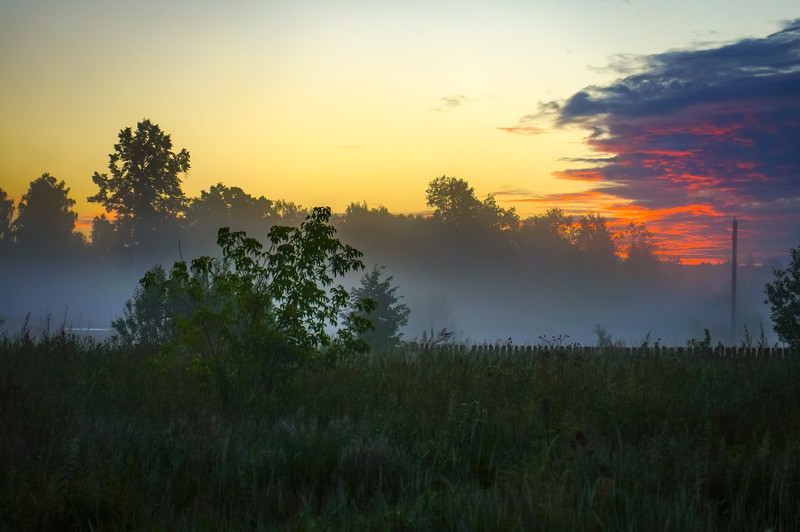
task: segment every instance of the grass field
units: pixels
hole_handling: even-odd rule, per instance
[[[715,357],[652,351],[631,355],[610,351],[582,357],[562,352],[472,354],[434,349],[362,355],[333,363],[309,363],[269,379],[269,364],[256,360],[227,365],[82,342],[62,332],[35,338],[23,332],[0,343],[0,526],[5,530],[77,529],[94,530],[268,529],[499,530],[800,530],[800,358]]]

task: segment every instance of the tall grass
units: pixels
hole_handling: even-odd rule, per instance
[[[800,528],[800,365],[799,359],[723,358],[645,354],[626,356],[609,352],[588,357],[565,354],[496,353],[491,355],[433,349],[368,354],[329,365],[304,365],[275,385],[261,385],[252,367],[227,373],[225,391],[193,362],[83,341],[62,331],[36,336],[28,329],[0,343],[0,526],[5,530],[48,529],[279,529],[706,530],[788,530]]]

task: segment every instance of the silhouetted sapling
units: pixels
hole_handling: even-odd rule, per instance
[[[202,256],[187,263],[182,260],[175,263],[167,277],[159,266],[147,272],[135,297],[126,307],[125,316],[113,323],[120,339],[134,343],[154,338],[193,355],[203,354],[215,357],[223,353],[284,356],[288,353],[290,358],[318,351],[366,350],[366,345],[358,338],[369,326],[369,320],[347,317],[347,326],[340,329],[333,338],[326,328],[338,326],[339,315],[351,304],[350,294],[340,285],[334,285],[334,278],[364,267],[360,252],[334,238],[335,229],[329,225],[330,208],[316,208],[299,227],[273,226],[268,233],[269,248],[242,232],[233,232],[226,228],[219,229],[218,244],[222,250],[222,259]],[[363,302],[353,312],[371,310],[370,302]]]
[[[795,349],[800,349],[800,248],[792,248],[790,265],[785,269],[773,269],[774,281],[766,284],[765,291],[767,298],[765,302],[770,305],[773,327],[780,340],[788,344]]]

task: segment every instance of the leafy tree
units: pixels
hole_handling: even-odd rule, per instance
[[[114,153],[109,155],[109,175],[95,172],[91,180],[99,187],[99,192],[87,200],[102,204],[108,212],[114,212],[116,216],[112,223],[122,246],[137,246],[154,237],[154,233],[173,222],[184,212],[187,200],[180,187],[181,181],[179,174],[187,172],[189,168],[189,153],[184,149],[177,153],[172,152],[172,139],[157,126],[146,119],[138,123],[135,132],[129,127],[120,131],[118,143],[114,145]]]
[[[28,252],[43,253],[60,253],[74,245],[79,239],[74,231],[77,213],[72,210],[76,200],[69,198],[69,190],[63,181],[59,182],[52,176],[47,173],[31,182],[28,190],[19,203],[17,216],[12,225],[14,240],[19,248]]]
[[[790,265],[785,269],[773,269],[774,281],[766,284],[765,292],[767,296],[765,303],[769,304],[771,309],[771,317],[774,329],[781,341],[785,342],[795,349],[800,349],[800,248],[792,248]]]
[[[575,240],[576,246],[592,264],[606,264],[613,263],[616,259],[616,237],[609,229],[604,218],[601,215],[591,214],[579,217],[575,229]]]
[[[310,214],[309,211],[301,206],[294,204],[293,202],[279,199],[274,202],[275,214],[282,225],[288,225],[293,226],[298,225]]]
[[[639,223],[631,222],[624,234],[624,250],[627,257],[627,262],[631,264],[641,265],[655,262],[657,260],[655,252],[658,248],[653,240],[653,236],[651,232],[644,223]]]
[[[201,191],[200,197],[191,200],[187,214],[190,223],[197,223],[219,227],[251,226],[258,230],[267,230],[266,224],[276,215],[274,203],[263,196],[256,198],[245,192],[239,187],[229,187],[219,183],[214,185],[207,191]]]
[[[186,312],[186,308],[182,307],[182,299],[161,289],[167,281],[167,276],[163,266],[157,265],[148,272],[148,283],[142,283],[136,288],[133,298],[126,302],[122,316],[112,322],[112,327],[117,334],[118,341],[125,345],[158,346],[163,345],[176,339],[177,335],[172,318]]]
[[[91,248],[101,255],[106,255],[112,252],[115,246],[116,238],[113,221],[108,219],[104,213],[98,216],[95,216],[92,222],[91,237]]]
[[[519,229],[519,218],[516,212],[515,208],[504,209],[497,204],[494,194],[488,194],[482,203],[481,212],[483,222],[491,228],[506,231]]]
[[[213,234],[219,227],[228,227],[234,230],[242,230],[251,234],[265,233],[276,219],[277,215],[273,202],[262,196],[255,198],[238,187],[229,187],[218,182],[207,191],[202,191],[200,197],[191,200],[187,212],[186,218],[187,224],[197,239],[202,239],[206,235]]]
[[[556,258],[566,256],[575,249],[575,230],[573,217],[566,215],[562,209],[554,208],[543,214],[531,217],[523,221],[518,238],[524,247],[536,252],[541,256],[549,258]]]
[[[350,327],[341,330],[335,339],[326,330],[328,326],[337,326],[340,314],[350,301],[349,293],[340,285],[334,285],[334,278],[363,267],[360,252],[334,238],[335,229],[329,225],[330,208],[315,208],[300,227],[273,226],[268,233],[269,246],[265,249],[259,241],[241,232],[233,232],[226,228],[219,229],[218,245],[222,248],[222,259],[201,256],[188,264],[184,261],[176,262],[168,276],[164,277],[157,268],[149,271],[142,280],[139,300],[133,302],[129,314],[135,315],[139,304],[147,304],[151,288],[166,296],[166,300],[157,300],[160,306],[178,304],[171,316],[159,310],[154,314],[162,320],[151,328],[156,331],[173,329],[161,337],[167,339],[174,336],[181,348],[213,355],[227,352],[271,354],[277,345],[307,351],[314,349],[364,349],[357,338],[368,325],[364,320],[348,317]],[[365,301],[358,309],[365,312],[372,307]],[[133,331],[124,321],[119,327]]]
[[[392,216],[386,207],[382,205],[370,208],[364,200],[363,202],[352,202],[345,208],[345,217],[348,221],[351,218],[357,218],[361,216],[365,217],[374,214],[385,216]]]
[[[391,214],[386,207],[382,205],[370,208],[365,201],[361,203],[350,203],[346,208],[345,214],[340,218],[338,227],[342,234],[346,236],[347,240],[361,249],[369,250],[369,254],[375,261],[382,262],[384,258],[390,258],[396,267],[406,261],[417,261],[416,256],[423,253],[425,237],[419,233],[426,229],[424,223],[414,223],[417,221],[409,216]],[[397,250],[404,250],[403,254],[398,254]]]
[[[408,306],[400,302],[401,296],[397,294],[398,286],[391,286],[392,276],[382,278],[384,268],[376,265],[372,270],[363,276],[360,287],[354,288],[351,292],[351,309],[355,314],[371,320],[372,324],[371,330],[364,332],[360,337],[374,348],[385,348],[397,346],[402,335],[399,330],[408,323],[409,311]],[[365,298],[375,302],[375,310],[369,314],[358,312],[358,306]]]
[[[480,201],[476,196],[473,188],[464,180],[453,177],[443,176],[431,181],[426,191],[427,205],[434,208],[434,218],[454,229],[485,227],[507,230],[516,228],[518,224],[518,218],[513,208],[507,210],[498,206],[493,195],[488,195],[484,201]]]
[[[15,208],[13,199],[9,198],[7,193],[0,187],[0,245],[11,243],[11,224]]]
[[[442,176],[431,181],[426,191],[427,205],[434,208],[434,217],[451,226],[458,226],[477,221],[481,208],[481,203],[475,195],[474,189],[464,180],[446,176]]]
[[[346,208],[345,213],[341,220],[343,224],[343,228],[361,235],[374,238],[379,241],[370,243],[374,245],[382,245],[386,248],[395,249],[399,246],[421,238],[420,231],[424,231],[424,224],[414,222],[421,222],[426,219],[421,217],[417,218],[413,215],[393,214],[383,205],[376,207],[369,207],[366,202],[351,202]],[[416,225],[416,230],[409,229],[412,225]],[[400,243],[397,239],[405,241]]]

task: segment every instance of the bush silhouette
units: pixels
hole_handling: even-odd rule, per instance
[[[316,208],[299,227],[273,226],[268,234],[269,247],[241,232],[233,232],[226,228],[219,229],[218,243],[222,250],[222,258],[202,256],[188,263],[182,260],[175,263],[168,274],[158,265],[145,274],[134,298],[126,307],[125,315],[113,324],[121,340],[134,344],[144,342],[161,343],[180,353],[216,359],[235,356],[279,354],[274,348],[279,347],[280,356],[290,353],[288,363],[294,363],[300,355],[318,351],[364,350],[365,346],[357,338],[370,324],[362,319],[347,319],[347,325],[332,337],[327,328],[338,326],[338,318],[350,303],[350,296],[343,286],[334,283],[334,279],[354,270],[363,269],[360,252],[334,238],[335,229],[329,225],[330,208]]]
[[[792,248],[790,265],[785,269],[774,269],[773,273],[775,277],[774,281],[766,284],[765,291],[767,298],[765,302],[770,305],[773,327],[780,340],[788,344],[795,349],[800,349],[800,248]]]

